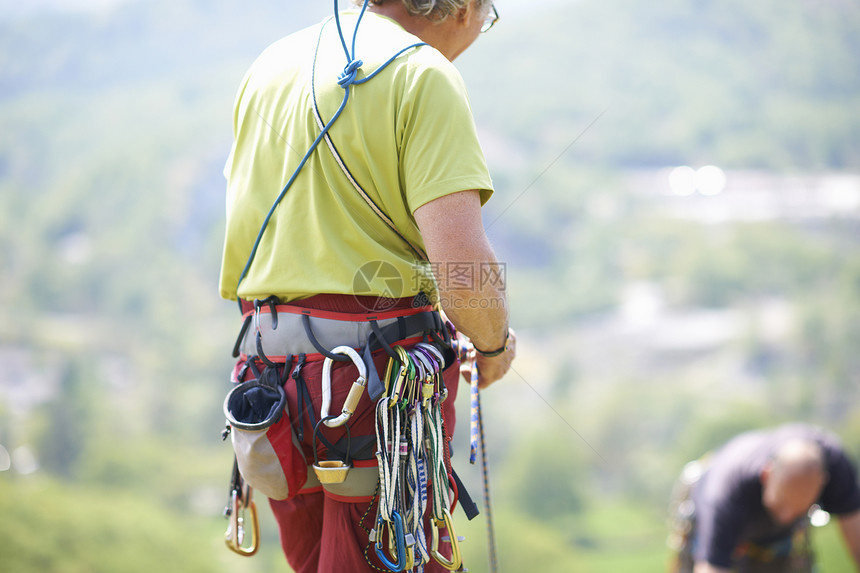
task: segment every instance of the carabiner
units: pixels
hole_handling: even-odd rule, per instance
[[[418,401],[421,394],[421,386],[427,374],[424,363],[419,360],[424,356],[419,352],[413,349],[406,352],[413,367],[413,375],[407,379],[399,406],[402,412],[410,412]]]
[[[383,537],[383,529],[386,523],[380,514],[377,520],[376,535],[376,541],[374,548],[377,556],[384,566],[390,570],[395,572],[402,571],[406,568],[407,563],[406,550],[406,542],[402,517],[396,510],[391,513],[392,518],[392,522],[389,522],[389,531],[392,523],[395,530],[393,536],[389,538],[389,545],[393,543],[394,547],[389,547],[389,551],[396,550],[396,562],[390,561],[386,555],[384,550],[382,541]]]
[[[394,357],[389,357],[384,378],[384,387],[385,385],[383,396],[388,396],[393,385],[393,377],[398,375],[400,368],[400,360]]]
[[[320,417],[328,427],[337,427],[346,423],[354,413],[363,392],[367,385],[367,369],[359,354],[352,348],[348,346],[339,346],[331,350],[331,354],[343,354],[348,355],[358,370],[359,376],[354,382],[344,402],[341,414],[333,417],[329,415],[331,403],[331,371],[333,360],[327,356],[323,364],[321,381],[322,401],[320,412]]]
[[[396,352],[400,364],[400,368],[393,387],[389,389],[389,395],[392,399],[389,403],[389,408],[393,408],[396,406],[400,406],[400,402],[407,383],[410,378],[414,377],[415,368],[406,350],[401,346],[397,345],[392,348]]]
[[[434,359],[438,364],[438,368],[440,371],[445,369],[445,361],[444,356],[441,351],[432,344],[423,342],[415,344],[415,347],[421,350],[426,354]]]
[[[433,558],[445,568],[451,571],[455,571],[461,569],[462,565],[462,558],[459,545],[459,539],[456,535],[453,525],[452,517],[449,510],[446,507],[443,511],[443,519],[438,521],[435,517],[431,518],[431,548],[430,553]],[[452,555],[450,560],[444,557],[439,551],[439,543],[440,539],[439,528],[444,526],[447,529],[449,540],[452,550]]]
[[[440,371],[438,363],[431,356],[427,351],[421,349],[419,345],[415,346],[415,357],[418,363],[422,366],[422,370],[420,378],[420,389],[415,398],[421,402],[422,406],[426,408],[430,400],[433,396],[435,388],[435,380]]]
[[[249,557],[254,555],[259,548],[259,536],[260,530],[258,517],[255,503],[251,499],[251,487],[246,485],[244,495],[240,496],[239,490],[235,489],[231,492],[230,519],[229,525],[225,535],[225,542],[228,548],[240,555]],[[239,514],[247,508],[251,521],[251,537],[249,546],[244,546],[245,536],[245,518]]]

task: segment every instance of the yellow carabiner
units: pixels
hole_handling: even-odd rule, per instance
[[[259,522],[255,503],[251,499],[251,487],[247,486],[242,500],[240,499],[239,490],[234,489],[231,495],[231,510],[229,526],[225,535],[225,542],[228,548],[240,555],[249,557],[254,555],[259,548]],[[245,518],[239,514],[247,508],[251,521],[251,537],[249,546],[244,546],[245,530]]]
[[[459,540],[453,527],[453,521],[449,510],[447,508],[443,510],[443,519],[438,521],[435,517],[431,519],[431,528],[432,538],[430,555],[446,569],[451,571],[455,571],[462,568],[462,558],[459,545]],[[450,560],[444,557],[439,551],[439,543],[440,539],[439,528],[444,526],[447,530],[452,550],[452,555]]]
[[[398,374],[393,370],[396,368],[399,373],[399,360],[393,357],[389,357],[384,378],[384,386],[385,384],[384,392],[381,397],[388,396],[390,391],[390,386],[392,386],[392,374]],[[398,364],[395,366],[395,361]]]
[[[400,364],[400,368],[393,386],[390,390],[389,395],[391,399],[389,403],[389,408],[393,408],[398,405],[410,372],[413,368],[407,353],[405,349],[398,345],[393,347],[398,356]]]
[[[403,571],[411,571],[414,567],[414,550],[412,546],[407,546],[405,551],[406,561]]]

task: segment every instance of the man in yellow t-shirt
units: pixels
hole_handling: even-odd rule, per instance
[[[418,264],[409,242],[420,250],[424,245],[413,211],[433,200],[462,190],[479,190],[482,204],[492,195],[492,184],[478,140],[465,88],[455,66],[432,46],[420,46],[394,60],[369,82],[352,87],[351,98],[329,133],[350,174],[407,240],[402,240],[385,225],[352,185],[325,144],[309,160],[275,211],[249,272],[237,291],[246,301],[275,294],[284,302],[322,293],[352,294],[355,272],[367,261],[386,261],[405,279],[402,296],[416,295],[421,288],[436,290],[428,264]],[[220,293],[226,298],[235,298],[239,278],[265,213],[320,131],[316,113],[327,123],[343,101],[344,91],[334,80],[343,69],[345,58],[333,19],[324,24],[280,40],[263,52],[246,75],[239,92],[234,118],[235,143],[224,172],[228,180],[227,225]],[[363,64],[357,79],[373,74],[397,51],[420,40],[393,20],[370,12],[362,20],[355,48]],[[367,291],[382,294],[387,286],[374,276]],[[354,30],[356,12],[340,18],[345,30]]]
[[[347,300],[384,299],[397,303],[421,295],[440,305],[447,318],[477,348],[481,388],[491,384],[505,375],[515,355],[515,336],[508,326],[508,311],[500,267],[482,227],[480,208],[492,195],[492,184],[478,140],[464,83],[451,62],[498,18],[490,0],[372,0],[356,29],[359,11],[344,12],[338,17],[346,39],[341,43],[335,18],[291,35],[268,47],[246,73],[235,102],[233,147],[224,170],[227,181],[227,221],[219,291],[224,298],[243,301],[271,300],[317,310],[352,308]],[[370,500],[336,500],[306,488],[290,499],[272,502],[287,559],[296,571],[372,571],[361,521]],[[344,82],[350,96],[341,112],[345,90],[337,81],[347,62],[345,51],[353,46],[359,65],[353,83]],[[294,177],[298,167],[325,125],[337,115],[331,130]],[[305,407],[291,395],[290,412]],[[456,392],[456,373],[448,384],[453,397]],[[314,394],[321,381],[305,380]],[[403,48],[422,42],[391,60]],[[438,563],[431,563],[425,570],[437,570]],[[453,433],[453,417],[446,432]]]

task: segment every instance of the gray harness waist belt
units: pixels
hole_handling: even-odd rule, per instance
[[[273,321],[271,313],[260,313],[256,319],[259,326],[261,352],[270,357],[318,353],[319,351],[310,339],[305,328],[304,321],[308,321],[311,330],[318,343],[325,349],[331,349],[343,345],[361,349],[367,342],[372,330],[371,322],[346,321],[307,316],[302,314],[278,313],[277,328],[273,329]],[[253,324],[244,333],[237,346],[240,352],[249,356],[261,355],[257,343],[257,330]],[[376,321],[380,328],[396,323],[398,318]]]
[[[395,341],[430,333],[446,346],[450,343],[450,334],[437,311],[421,311],[414,314],[381,320],[357,321],[330,319],[294,313],[256,313],[247,316],[234,349],[234,356],[238,356],[240,352],[248,356],[258,356],[264,359],[318,353],[339,361],[350,360],[348,356],[331,354],[330,349],[340,346],[363,348],[362,360],[367,368],[368,380],[368,394],[372,400],[378,400],[385,388],[373,363],[372,353],[383,347],[392,358],[397,356],[389,345]]]
[[[414,314],[378,320],[351,321],[309,316],[305,314],[288,313],[258,313],[247,317],[235,345],[233,355],[238,356],[240,352],[248,356],[285,357],[291,355],[319,353],[329,356],[328,350],[343,345],[373,351],[384,348],[394,357],[389,345],[393,342],[407,338],[433,332],[440,334],[447,347],[449,332],[437,311],[421,311]],[[338,360],[349,360],[344,356],[333,357]]]

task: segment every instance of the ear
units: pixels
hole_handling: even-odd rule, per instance
[[[471,0],[468,4],[459,10],[456,15],[457,22],[462,25],[467,26],[471,23],[471,19],[475,17],[474,2],[475,1]]]

